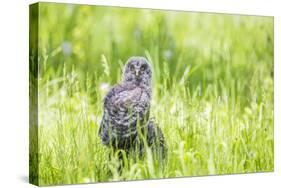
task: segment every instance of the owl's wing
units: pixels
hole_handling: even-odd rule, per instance
[[[130,87],[130,85],[123,86],[121,85],[114,88],[113,96],[110,91],[107,97],[106,96],[105,104],[105,108],[108,112],[111,119],[111,123],[114,125],[121,125],[124,127],[126,127],[135,122],[138,117],[141,121],[142,120],[149,109],[150,98],[143,88],[135,87]]]
[[[110,119],[109,111],[108,111],[110,107],[109,107],[113,97],[120,92],[124,90],[124,88],[119,85],[117,85],[110,89],[110,90],[106,96],[104,100],[104,110],[102,120],[100,124],[100,125],[98,133],[101,138],[103,144],[108,145],[110,142],[110,133],[109,135],[110,127]]]
[[[112,133],[123,136],[129,136],[132,132],[136,131],[135,125],[138,119],[143,120],[149,109],[150,96],[141,88],[135,87],[128,85],[123,85],[119,84],[112,88],[106,96],[104,102],[104,113],[100,128],[100,133],[103,143],[109,143],[110,138],[108,137],[110,136],[109,132],[113,129]]]
[[[103,144],[106,145],[108,145],[110,141],[108,131],[109,127],[107,119],[105,116],[106,116],[105,111],[103,114],[102,121],[101,121],[99,129],[98,134],[99,135],[101,139]]]

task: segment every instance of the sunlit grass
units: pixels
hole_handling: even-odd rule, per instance
[[[168,12],[147,10],[106,8],[49,4],[41,4],[41,10],[39,54],[39,181],[41,185],[97,182],[206,175],[272,171],[274,158],[273,145],[273,19],[266,17],[260,17]],[[144,160],[132,155],[126,158],[123,170],[119,171],[118,155],[102,145],[97,133],[102,115],[103,98],[110,87],[121,79],[122,68],[127,58],[134,55],[144,55],[150,62],[153,68],[153,91],[151,115],[163,131],[168,149],[168,154],[163,168],[151,154],[148,147]]]

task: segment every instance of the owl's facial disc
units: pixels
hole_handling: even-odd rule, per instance
[[[150,84],[151,76],[151,70],[149,65],[146,59],[142,57],[133,57],[129,59],[126,65],[124,76],[124,79],[127,81],[136,82],[134,83],[141,84],[139,83],[148,84],[146,85]]]
[[[141,76],[143,75],[146,68],[146,65],[144,64],[140,66],[141,65],[136,65],[132,64],[131,66],[131,70],[130,70],[137,80],[141,80]]]

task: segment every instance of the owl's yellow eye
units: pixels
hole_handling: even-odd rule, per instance
[[[144,71],[145,70],[145,66],[141,66],[141,69],[139,70]]]
[[[132,64],[130,67],[130,71],[134,71],[134,66]]]

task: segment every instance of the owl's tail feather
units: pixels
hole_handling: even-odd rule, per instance
[[[156,155],[158,158],[164,160],[162,159],[166,158],[168,149],[167,149],[165,141],[165,139],[164,135],[162,131],[154,122],[155,121],[150,120],[148,123],[147,128],[147,140],[148,146],[150,146],[154,155]]]

